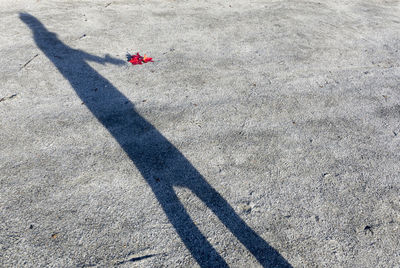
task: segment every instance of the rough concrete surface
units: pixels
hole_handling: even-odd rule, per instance
[[[285,267],[400,267],[400,0],[287,1],[221,1],[167,0],[133,1],[123,0],[89,1],[1,0],[0,8],[0,267],[7,267]],[[153,57],[154,62],[135,66],[127,63],[125,54],[137,52]]]

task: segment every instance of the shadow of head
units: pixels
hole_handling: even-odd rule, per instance
[[[57,34],[50,32],[49,32],[39,20],[33,16],[27,13],[21,13],[20,12],[19,17],[25,24],[29,26],[29,27],[35,35],[36,36],[40,36],[48,38],[57,38]]]

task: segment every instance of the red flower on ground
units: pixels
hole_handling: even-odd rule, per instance
[[[132,55],[128,61],[129,62],[133,64],[133,65],[137,65],[137,64],[141,65],[142,63],[153,62],[152,59],[153,58],[148,57],[145,55],[142,57],[138,52],[136,55]]]

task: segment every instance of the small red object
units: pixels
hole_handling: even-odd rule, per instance
[[[138,52],[136,55],[132,55],[129,60],[129,62],[133,64],[134,65],[139,65],[137,64],[141,65],[142,63],[153,62],[152,59],[153,58],[148,57],[145,55],[142,57]]]
[[[146,56],[146,54],[144,54],[144,56],[142,60],[144,63],[151,62],[153,62],[152,58]]]

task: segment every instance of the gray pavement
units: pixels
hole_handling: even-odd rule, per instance
[[[398,267],[400,257],[400,1],[237,1],[111,1],[18,1],[2,0],[0,6],[0,267],[7,267],[335,267]],[[153,57],[155,62],[135,66],[126,62],[126,54],[137,52]]]

